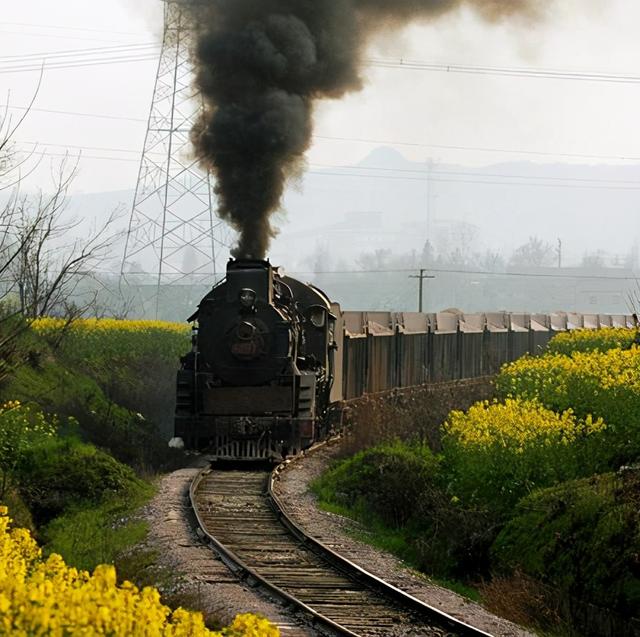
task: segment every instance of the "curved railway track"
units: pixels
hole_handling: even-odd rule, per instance
[[[307,534],[287,516],[272,487],[279,470],[270,473],[267,469],[241,470],[219,470],[214,468],[203,470],[191,485],[190,498],[199,526],[210,543],[231,569],[251,585],[260,587],[275,595],[322,632],[332,635],[367,637],[418,636],[441,637],[491,637],[487,633],[463,623],[388,584],[345,559]]]

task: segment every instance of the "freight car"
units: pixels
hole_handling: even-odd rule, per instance
[[[233,260],[228,263],[226,279],[215,287],[201,302],[197,311],[189,320],[193,324],[192,351],[182,359],[182,369],[178,372],[175,435],[188,449],[205,449],[218,459],[255,459],[278,458],[300,452],[326,433],[323,429],[335,373],[335,330],[336,318],[326,295],[314,287],[283,275],[267,261]]]

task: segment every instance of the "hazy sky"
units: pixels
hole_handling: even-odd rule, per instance
[[[369,68],[367,89],[342,101],[323,104],[318,110],[317,135],[322,136],[474,148],[492,148],[549,153],[548,157],[532,154],[495,153],[482,150],[455,150],[425,146],[398,146],[408,158],[478,165],[515,158],[596,163],[619,157],[640,157],[640,128],[637,124],[640,104],[640,79],[622,83],[455,73]],[[437,22],[390,34],[384,42],[377,42],[370,56],[397,61],[401,59],[441,64],[546,69],[638,77],[640,4],[631,0],[561,0],[540,25],[509,24],[485,25],[469,13],[457,13]],[[138,155],[143,141],[156,64],[152,58],[133,62],[46,71],[35,108],[99,114],[133,119],[103,119],[33,111],[18,135],[20,143],[37,141],[50,155],[85,147],[77,190],[92,191],[131,188],[135,181]],[[43,55],[72,50],[158,42],[162,9],[160,0],[62,1],[39,0],[1,1],[3,21],[0,26],[0,87],[13,106],[25,106],[35,88],[39,72],[24,72],[25,64],[38,64]],[[358,161],[377,144],[318,139],[309,156],[312,163],[333,165]],[[604,156],[599,159],[569,157],[565,154]],[[144,49],[144,57],[151,58],[154,50]]]
[[[636,31],[640,20],[640,3],[633,0],[559,0],[551,5],[546,19],[534,25],[516,22],[493,25],[482,23],[471,12],[459,12],[431,24],[417,24],[374,43],[369,57],[393,62],[416,61],[426,64],[498,68],[501,72],[466,73],[372,67],[366,68],[367,88],[340,101],[323,103],[317,111],[316,141],[308,156],[311,167],[325,167],[359,162],[381,143],[395,147],[411,160],[480,166],[507,161],[640,165],[640,40]],[[36,141],[46,158],[28,182],[45,187],[48,169],[64,152],[83,153],[74,190],[84,192],[134,189],[156,70],[164,4],[159,0],[61,0],[23,0],[19,2],[0,0],[2,15],[0,26],[0,103],[24,108],[36,89],[42,58],[69,66],[68,53],[94,49],[95,60],[109,64],[46,70],[35,106],[16,138],[23,148]],[[573,79],[522,76],[517,69],[567,72]],[[603,74],[602,81],[588,81],[584,75]],[[130,46],[114,54],[104,47]],[[115,65],[113,58],[140,58]],[[22,111],[10,110],[14,118]]]

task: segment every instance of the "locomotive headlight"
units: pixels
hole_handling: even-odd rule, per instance
[[[313,326],[317,328],[322,328],[325,326],[326,318],[326,311],[323,307],[319,306],[311,307],[309,318]]]
[[[246,288],[241,290],[239,297],[241,303],[243,307],[247,309],[251,309],[255,306],[257,295],[255,291],[251,289]]]

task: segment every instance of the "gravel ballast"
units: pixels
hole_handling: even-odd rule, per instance
[[[194,600],[194,605],[207,616],[218,617],[223,624],[230,624],[237,614],[255,613],[266,617],[279,626],[283,637],[314,637],[319,634],[310,628],[296,623],[278,601],[270,598],[240,581],[212,549],[206,546],[196,531],[196,525],[189,501],[189,485],[201,469],[191,468],[177,471],[163,477],[159,484],[158,492],[150,504],[145,507],[144,516],[149,525],[147,545],[158,553],[158,566],[172,574],[179,593]]]

